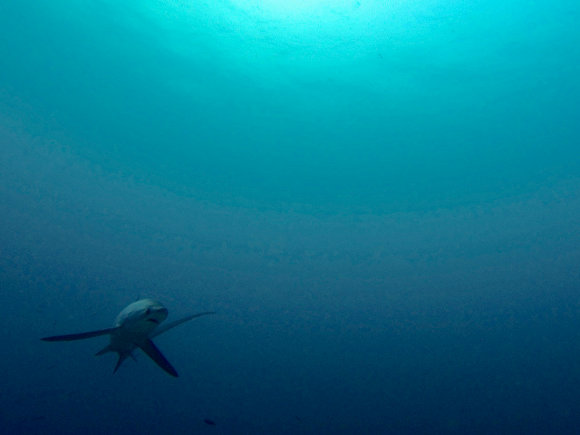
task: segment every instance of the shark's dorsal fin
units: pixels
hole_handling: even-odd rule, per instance
[[[47,337],[42,338],[41,340],[46,341],[52,342],[57,341],[70,341],[86,339],[104,335],[110,334],[119,328],[109,328],[107,329],[87,332],[81,333],[64,335]]]
[[[215,314],[215,312],[203,312],[191,315],[175,321],[166,324],[156,329],[150,337],[153,338],[173,328],[193,319],[206,315]]]
[[[174,377],[178,377],[178,373],[150,339],[148,339],[138,345],[159,367],[160,367],[169,374]]]

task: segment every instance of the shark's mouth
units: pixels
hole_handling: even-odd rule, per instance
[[[158,326],[160,322],[157,320],[153,318],[147,319],[148,322],[151,322],[157,324]]]

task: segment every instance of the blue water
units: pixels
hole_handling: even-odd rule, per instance
[[[247,0],[5,1],[0,4],[0,335],[0,433],[109,434],[155,433],[288,434],[577,433],[580,417],[580,3],[570,0],[510,1]],[[169,309],[169,321],[199,311],[216,311],[155,339],[181,376],[171,379],[140,351],[113,375],[114,355],[92,356],[108,342],[104,337],[69,343],[41,343],[40,337],[108,328],[124,306],[144,296],[158,299]]]

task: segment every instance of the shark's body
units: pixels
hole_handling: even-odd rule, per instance
[[[179,320],[160,326],[160,324],[168,317],[168,310],[159,302],[149,299],[142,299],[129,305],[119,313],[112,328],[75,334],[47,337],[41,339],[45,341],[69,341],[85,339],[105,335],[110,335],[110,343],[95,355],[101,355],[108,352],[117,352],[119,357],[114,373],[128,356],[134,357],[132,353],[136,348],[140,348],[162,369],[172,376],[177,377],[178,373],[153,343],[152,339],[168,330],[185,322],[204,315],[213,314],[213,312],[204,312],[188,316]]]

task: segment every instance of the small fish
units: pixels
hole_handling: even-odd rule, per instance
[[[215,421],[214,421],[210,419],[206,418],[205,420],[204,418],[204,423],[208,424],[209,425],[214,426],[216,425]]]

